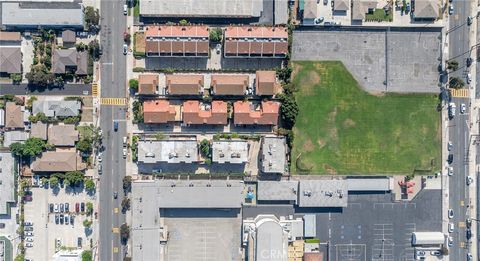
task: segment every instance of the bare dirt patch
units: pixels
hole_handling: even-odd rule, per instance
[[[337,173],[336,169],[331,166],[327,164],[324,164],[323,166],[327,173],[330,174],[337,174]]]
[[[315,148],[315,147],[311,140],[309,139],[307,139],[303,146],[304,151],[306,152],[310,152],[314,150]]]
[[[319,144],[319,149],[323,148],[326,144],[326,142],[324,140],[320,139],[318,139],[317,142],[318,146]]]
[[[346,128],[350,128],[356,126],[356,123],[351,119],[350,118],[346,119],[343,123],[343,126]]]

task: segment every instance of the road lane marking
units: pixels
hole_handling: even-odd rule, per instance
[[[458,222],[458,227],[460,228],[464,228],[465,226],[465,222]]]
[[[113,253],[118,253],[119,250],[118,247],[114,247],[113,249]]]
[[[463,206],[464,206],[464,201],[462,201],[464,200],[460,201],[460,205]]]
[[[114,208],[114,212],[116,215],[119,211],[118,208]]]

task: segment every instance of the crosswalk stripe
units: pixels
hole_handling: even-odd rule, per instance
[[[127,99],[125,98],[101,98],[100,104],[103,105],[116,105],[123,106],[127,104]]]
[[[469,96],[469,90],[467,89],[450,89],[451,93],[453,97],[468,98]]]
[[[465,222],[458,222],[458,227],[460,228],[464,228],[465,226]]]
[[[113,233],[119,233],[120,232],[119,229],[120,228],[114,227],[112,230]]]
[[[92,86],[92,94],[93,96],[97,96],[98,94],[98,85],[97,83],[93,83]]]

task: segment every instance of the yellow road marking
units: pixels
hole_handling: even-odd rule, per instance
[[[119,250],[118,247],[114,247],[113,249],[113,253],[118,253]]]
[[[115,233],[119,234],[117,233],[119,233],[119,228],[118,227],[114,227],[113,229],[112,227],[112,232]]]
[[[465,245],[464,242],[460,242],[460,247],[463,248],[464,248]]]
[[[98,94],[98,85],[97,83],[93,83],[92,86],[92,94],[93,96],[97,96]]]
[[[463,206],[464,206],[464,201],[462,201],[464,200],[460,201],[460,205]]]
[[[450,89],[451,93],[453,97],[468,98],[469,96],[469,90],[467,89]]]
[[[118,208],[114,208],[114,212],[115,214],[118,213]]]
[[[127,104],[127,99],[125,98],[101,98],[100,104],[103,105],[116,105],[123,106]]]
[[[464,228],[465,226],[465,222],[458,222],[458,227],[460,228]]]

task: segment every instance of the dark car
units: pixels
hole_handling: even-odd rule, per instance
[[[71,215],[70,218],[70,224],[73,225],[74,225],[74,216]]]
[[[467,67],[470,67],[473,61],[474,60],[470,57],[466,59],[466,63]]]
[[[63,213],[65,209],[64,208],[64,204],[62,203],[60,203],[60,212],[62,212]]]
[[[58,224],[59,224],[59,216],[57,213],[55,216],[55,223]]]
[[[118,127],[119,125],[117,121],[114,121],[114,131],[118,131]]]
[[[453,162],[453,154],[449,154],[448,157],[447,162],[450,164],[454,163]]]
[[[79,237],[77,239],[77,246],[78,248],[82,248],[82,239],[83,238]]]
[[[69,203],[65,203],[65,212],[69,212]]]
[[[81,205],[80,209],[81,207],[81,212],[85,212],[85,203],[83,202],[82,201]]]
[[[471,239],[472,235],[471,229],[469,227],[466,231],[466,237],[469,241]]]
[[[80,204],[78,203],[75,204],[75,209],[76,213],[78,213],[80,209]]]
[[[49,212],[52,213],[54,212],[54,205],[55,204],[51,203],[49,205]]]
[[[60,214],[59,219],[60,220],[60,224],[64,224],[64,215],[62,214]]]

